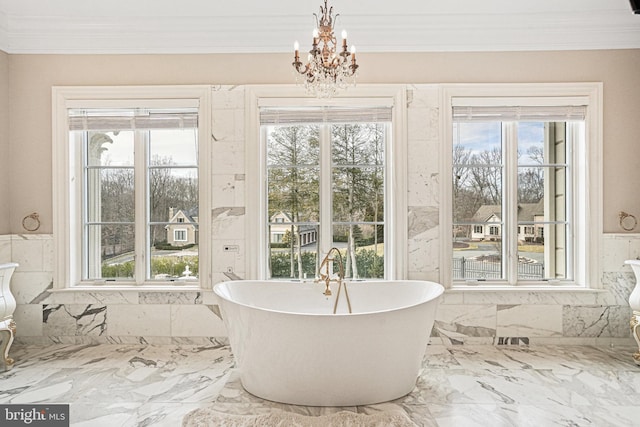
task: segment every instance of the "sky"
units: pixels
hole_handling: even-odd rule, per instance
[[[158,155],[162,157],[171,157],[172,161],[177,165],[182,165],[197,166],[197,140],[196,129],[186,129],[184,130],[176,129],[174,130],[155,130],[151,131],[151,157]],[[115,136],[111,131],[106,134],[113,139],[114,143],[103,145],[107,149],[102,156],[103,163],[112,166],[133,166],[134,162],[133,143],[133,131],[124,131]]]
[[[476,153],[501,147],[501,122],[467,122],[461,124],[461,130],[459,133],[455,125],[453,134],[454,140],[454,144],[460,144]],[[518,122],[518,148],[523,155],[526,155],[527,150],[534,145],[542,148],[544,141],[544,122]]]

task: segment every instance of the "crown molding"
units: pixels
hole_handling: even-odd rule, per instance
[[[102,16],[98,17],[76,16],[45,16],[4,14],[0,10],[0,49],[13,54],[124,54],[147,53],[236,53],[291,52],[294,40],[299,39],[302,51],[310,47],[312,20],[306,15],[282,15],[265,17],[253,15],[219,16]],[[350,39],[357,47],[359,52],[417,52],[575,50],[640,48],[640,17],[629,10],[612,9],[604,10],[539,12],[483,13],[446,12],[433,14],[359,15],[340,16],[340,24],[349,29]]]

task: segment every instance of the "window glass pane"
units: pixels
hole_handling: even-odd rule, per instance
[[[85,230],[85,255],[86,259],[84,277],[90,279],[96,279],[100,278],[111,279],[134,278],[134,248],[135,236],[133,224],[102,224],[100,225],[86,225]]]
[[[501,122],[460,122],[454,123],[453,134],[454,166],[459,163],[470,165],[478,164],[483,165],[491,164],[496,165],[502,164],[502,126]],[[456,161],[456,150],[460,150],[460,162]]]
[[[85,132],[85,162],[83,186],[83,211],[84,225],[83,229],[84,253],[82,277],[86,279],[116,279],[133,278],[134,270],[134,250],[135,188],[133,164],[134,146],[134,132],[121,131],[119,132]]]
[[[271,126],[267,127],[267,163],[269,166],[274,165],[282,166],[301,165],[318,165],[320,149],[319,144],[319,127],[316,125],[297,125],[295,126]]]
[[[86,209],[86,217],[88,222],[133,222],[135,217],[134,198],[134,173],[132,168],[111,168],[107,169],[91,168],[86,171],[86,185],[85,192],[87,200]]]
[[[502,126],[500,122],[473,122],[467,123],[454,123],[453,166],[453,202],[454,222],[487,221],[489,211],[492,213],[501,211],[503,187],[502,166]]]
[[[453,280],[498,279],[504,279],[501,234],[502,224],[493,224],[486,223],[473,225],[454,225],[453,233],[454,237],[453,248]],[[467,236],[471,232],[473,239],[460,236]]]
[[[155,166],[197,166],[198,162],[197,152],[198,152],[197,129],[192,128],[188,129],[149,130],[149,153],[150,165]]]
[[[339,224],[333,226],[333,246],[340,250],[343,260],[345,277],[354,279],[363,278],[384,278],[384,226],[381,224]]]
[[[278,217],[280,221],[291,222],[301,222],[318,221],[319,217],[319,171],[318,167],[308,168],[288,167],[290,168],[272,167],[268,169],[268,209],[269,219]]]
[[[384,147],[385,127],[383,124],[369,123],[360,123],[358,124],[346,124],[334,125],[331,127],[332,135],[332,159],[334,164],[343,165],[384,165]]]
[[[134,166],[134,131],[117,131],[115,132],[87,132],[87,164],[90,166]]]
[[[153,167],[149,169],[149,204],[151,219],[151,224],[149,228],[149,237],[151,258],[150,269],[147,274],[147,279],[168,280],[191,280],[198,276],[199,211],[198,184],[198,170],[194,168],[175,168]]]
[[[503,210],[503,174],[502,141],[503,135],[501,122],[454,122],[453,167],[453,278],[458,280],[491,279],[505,279],[504,261],[502,240],[504,227]]]
[[[372,221],[377,222],[383,220],[384,216],[384,167],[334,167],[333,172],[333,221]]]
[[[149,190],[149,198],[151,222],[173,222],[195,220],[197,223],[199,200],[198,168],[175,168],[153,167],[148,170]],[[180,210],[185,214],[176,216]]]
[[[299,279],[314,278],[318,261],[318,247],[319,229],[318,225],[297,225],[289,223],[272,223],[269,228],[269,266],[270,278]]]
[[[534,236],[533,241],[519,244],[518,249],[518,279],[527,280],[560,279],[569,279],[568,264],[568,247],[567,230],[568,226],[564,224],[534,224],[526,227],[527,232]]]
[[[568,168],[565,163],[567,147],[565,122],[535,122],[531,123],[518,123],[518,222],[521,226],[518,235],[518,278],[523,280],[566,279],[568,243],[566,237],[567,219],[567,208],[570,196],[568,189]]]
[[[518,125],[518,163],[521,165],[535,165],[548,163],[545,160],[545,136],[545,122],[520,122]]]
[[[149,279],[174,281],[178,280],[182,281],[195,280],[198,276],[199,255],[198,250],[198,226],[197,222],[188,221],[181,223],[175,222],[164,224],[157,224],[150,226],[149,233],[151,237],[151,246],[147,252],[151,254]],[[176,218],[182,215],[181,210],[175,214]]]

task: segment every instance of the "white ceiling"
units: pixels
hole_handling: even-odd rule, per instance
[[[290,52],[295,39],[300,40],[301,50],[309,48],[314,21],[313,14],[318,12],[323,0],[86,0],[0,0],[0,50],[11,53],[189,53]],[[355,44],[359,52],[498,51],[640,48],[640,15],[633,14],[628,0],[329,0],[329,4],[339,15],[335,31],[338,36],[343,28],[349,30],[349,42]]]

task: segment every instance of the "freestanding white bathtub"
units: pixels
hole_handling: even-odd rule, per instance
[[[264,281],[233,281],[218,283],[213,289],[219,298],[222,316],[227,330],[243,387],[249,392],[264,399],[286,403],[313,406],[352,406],[384,402],[404,396],[414,389],[433,324],[439,298],[444,290],[440,284],[424,281],[379,281],[347,282],[353,314],[349,314],[343,292],[338,305],[337,314],[332,314],[338,286],[332,283],[333,296],[328,297],[323,294],[325,283],[307,283]]]

